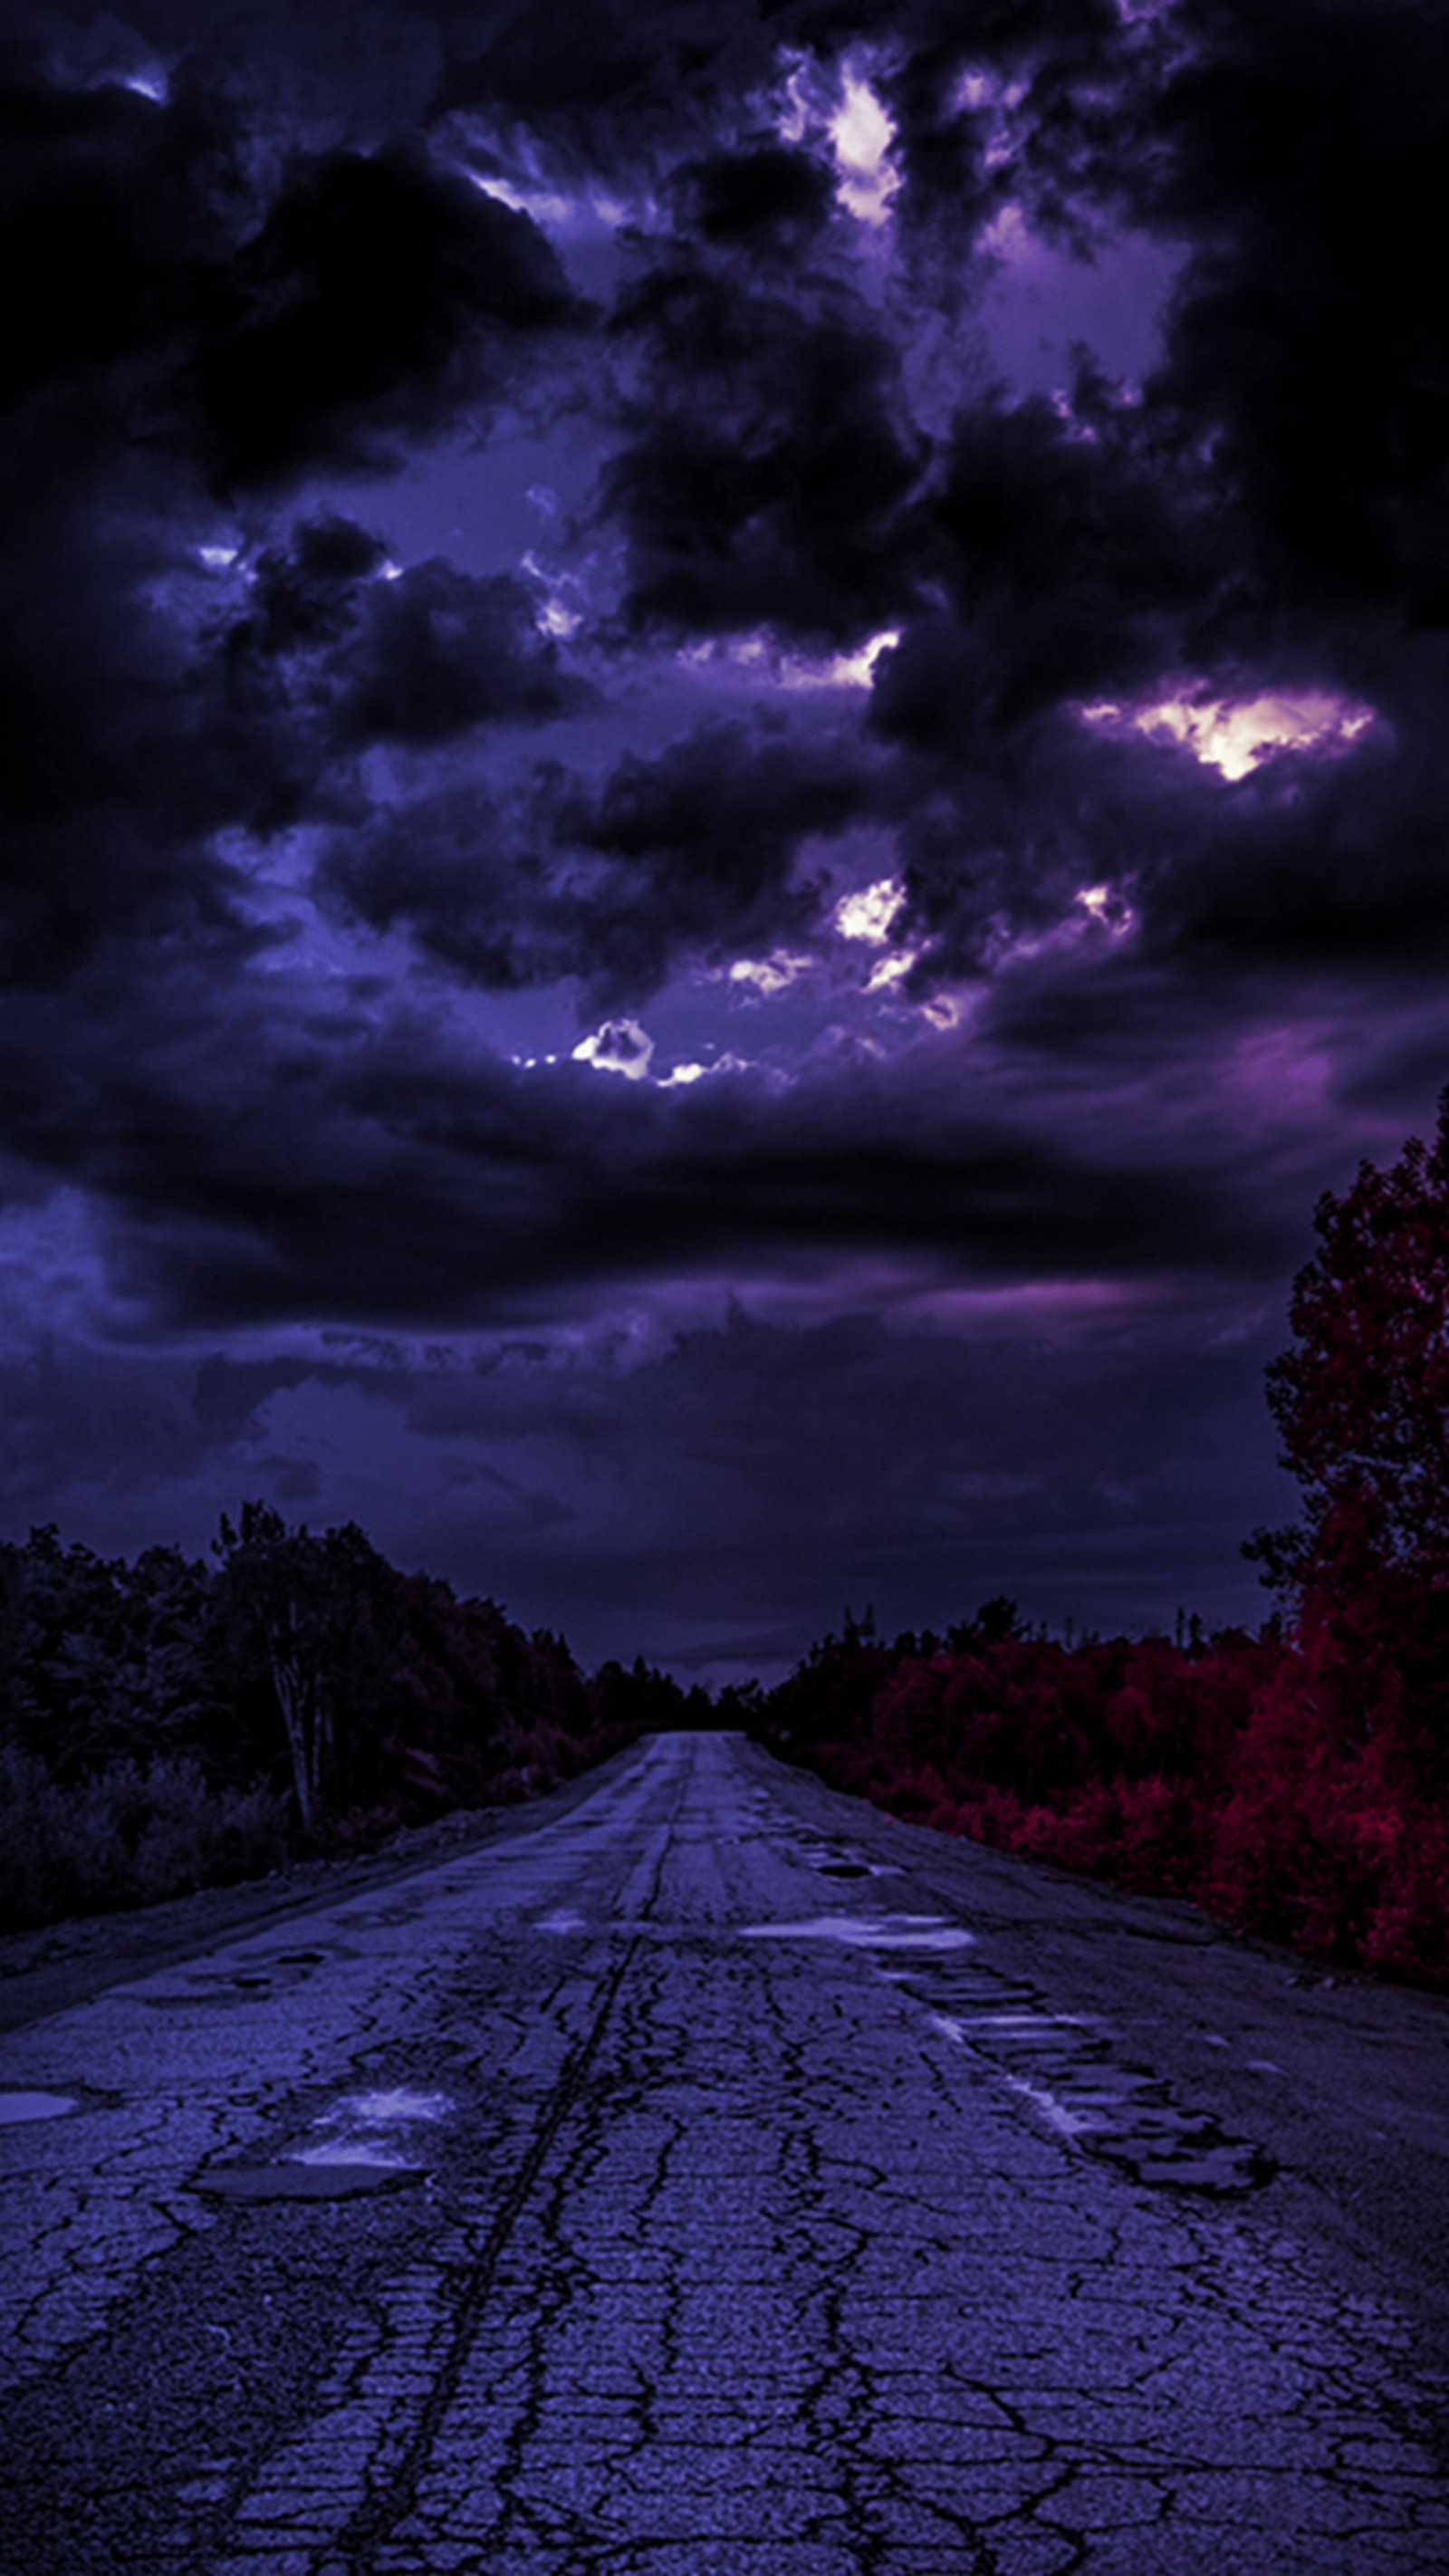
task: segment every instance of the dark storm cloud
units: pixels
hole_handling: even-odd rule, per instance
[[[551,247],[528,217],[482,194],[461,176],[436,168],[419,149],[400,145],[370,154],[336,150],[303,167],[271,204],[259,234],[243,242],[224,273],[201,280],[200,323],[192,366],[205,462],[222,493],[288,484],[304,472],[373,473],[401,460],[401,441],[427,435],[502,394],[517,369],[516,345],[582,317]]]
[[[1238,779],[1188,758],[1175,744],[1106,738],[1069,714],[1047,713],[984,745],[961,722],[962,750],[922,784],[899,835],[909,902],[900,935],[925,943],[918,987],[991,972],[1016,941],[1057,937],[1081,919],[1081,895],[1096,887],[1133,915],[1128,960],[1179,979],[1188,1011],[1218,991],[1225,1009],[1245,976],[1265,995],[1268,979],[1285,976],[1284,1007],[1316,982],[1335,1008],[1353,1010],[1357,988],[1387,1007],[1396,976],[1407,1007],[1417,986],[1437,976],[1449,919],[1442,823],[1449,778],[1438,715],[1446,674],[1440,639],[1419,636],[1387,654],[1374,686],[1378,717],[1352,744],[1307,755],[1280,751]],[[1083,951],[1059,946],[1041,962],[1043,984],[1067,994],[1063,1027],[1091,1005],[1092,982],[1111,992],[1106,938]],[[989,1024],[1016,1023],[1016,987],[1002,984],[986,1002]],[[895,670],[880,684],[889,706]]]
[[[1216,433],[1216,468],[1240,505],[1239,525],[1271,615],[1270,589],[1326,614],[1369,609],[1440,625],[1449,614],[1449,523],[1444,508],[1449,439],[1449,313],[1422,264],[1443,227],[1449,147],[1444,16],[1438,6],[1332,6],[1302,0],[1251,14],[1203,0],[1185,15],[1193,42],[1165,94],[1157,150],[1133,177],[1145,212],[1198,245],[1171,316],[1165,388]]]
[[[165,105],[116,83],[75,91],[48,78],[41,56],[12,57],[3,107],[9,145],[0,250],[18,292],[3,361],[11,393],[42,399],[47,388],[83,385],[110,413],[94,425],[95,441],[118,445],[123,431],[193,462],[220,494],[289,485],[308,472],[363,473],[400,458],[399,441],[435,436],[451,420],[500,398],[543,336],[585,319],[551,247],[533,222],[433,161],[416,140],[309,152],[301,140],[249,130],[245,86],[183,63]]]
[[[249,615],[233,624],[226,642],[233,655],[254,654],[260,658],[283,656],[295,650],[336,646],[357,623],[360,586],[380,570],[387,557],[383,538],[338,513],[330,511],[293,525],[288,543],[265,548],[257,558]]]
[[[195,971],[154,976],[147,1017],[98,975],[76,993],[63,1081],[44,1073],[54,1031],[41,1002],[22,1003],[9,1018],[0,1075],[15,1109],[15,1145],[38,1172],[96,1195],[112,1291],[158,1325],[204,1330],[332,1316],[372,1327],[481,1324],[619,1282],[776,1270],[806,1279],[871,1256],[946,1280],[1201,1274],[1226,1280],[1273,1276],[1294,1248],[1323,1163],[1301,1165],[1305,1188],[1264,1196],[1261,1139],[1249,1125],[1223,1124],[1200,1079],[1161,1095],[1159,1057],[1114,1085],[1111,1121],[1084,1116],[1073,1068],[1023,1088],[1010,1070],[946,1046],[883,1064],[869,1053],[828,1047],[788,1086],[763,1071],[724,1072],[681,1091],[633,1084],[578,1063],[528,1069],[498,1063],[402,1005],[380,1012],[372,1000],[271,992],[271,1027],[255,1030],[250,992],[226,996]]]
[[[643,1356],[606,1330],[588,1345],[516,1340],[416,1354],[354,1347],[338,1359],[194,1360],[68,1345],[0,1370],[0,1388],[18,1436],[8,1445],[2,1494],[14,1528],[48,1518],[107,1553],[169,1538],[200,1554],[240,1494],[263,1494],[291,1517],[359,1518],[389,1556],[491,1591],[526,1621],[562,1625],[577,1652],[749,1668],[793,1661],[804,1639],[873,1604],[884,1630],[945,1624],[1007,1590],[1036,1618],[1169,1626],[1177,1603],[1256,1622],[1261,1597],[1236,1548],[1247,1521],[1280,1519],[1288,1505],[1256,1379],[1274,1331],[1215,1338],[1213,1312],[1173,1320],[1151,1336],[1120,1316],[1045,1315],[1015,1330],[990,1319],[959,1335],[855,1314],[816,1327],[764,1322],[735,1309],[723,1322],[682,1332]]]
[[[1013,1589],[1037,1615],[1171,1620],[1181,1569],[1216,1592],[1219,1615],[1257,1616],[1253,1579],[1234,1564],[1246,1483],[1267,1511],[1284,1508],[1271,1463],[1272,1430],[1235,1350],[1209,1348],[1210,1322],[1170,1328],[1152,1347],[1120,1321],[1058,1318],[1015,1332],[985,1320],[971,1335],[893,1328],[859,1314],[812,1328],[767,1323],[736,1310],[724,1326],[686,1332],[649,1363],[611,1369],[603,1352],[565,1368],[505,1352],[483,1371],[415,1372],[392,1391],[418,1435],[486,1440],[499,1456],[544,1433],[553,1466],[589,1497],[577,1527],[543,1557],[548,1584],[579,1604],[572,1619],[595,1633],[621,1598],[648,1601],[654,1651],[676,1652],[682,1640],[667,1614],[686,1603],[715,1654],[734,1653],[792,1655],[804,1603],[813,1634],[872,1601],[885,1628],[948,1622],[994,1592]],[[1117,1553],[1114,1585],[1104,1596],[1088,1570],[1105,1526]],[[540,1557],[519,1547],[511,1591],[539,1579]]]
[[[249,937],[236,911],[236,871],[208,837],[227,823],[266,830],[293,817],[316,787],[319,754],[285,707],[259,712],[235,696],[215,655],[195,649],[194,624],[205,612],[197,563],[186,545],[152,518],[158,497],[149,462],[132,479],[127,459],[102,497],[90,460],[60,489],[46,481],[57,440],[31,434],[26,425],[0,469],[17,479],[33,464],[36,480],[28,506],[10,512],[16,541],[0,553],[0,684],[7,696],[8,749],[0,771],[0,827],[4,840],[0,951],[7,976],[52,978],[105,937]],[[157,611],[154,590],[167,590],[186,612],[177,620]]]
[[[996,0],[965,15],[948,2],[920,11],[914,42],[884,53],[878,77],[896,126],[895,161],[902,183],[897,213],[910,252],[949,309],[957,309],[972,289],[960,255],[1008,203],[1023,205],[1039,235],[1090,255],[1106,217],[1129,197],[1131,171],[1152,146],[1151,104],[1160,75],[1161,37],[1149,20],[1129,27],[1113,0]]]
[[[780,144],[759,144],[737,151],[721,150],[684,165],[675,176],[674,193],[683,230],[696,229],[707,243],[747,247],[757,256],[796,256],[824,226],[832,211],[834,188],[831,173],[819,159]]]
[[[377,929],[406,923],[426,953],[475,983],[505,989],[577,977],[590,1009],[638,1005],[680,965],[716,964],[818,927],[820,890],[793,872],[800,845],[811,834],[832,832],[869,811],[874,784],[856,746],[834,735],[794,740],[744,723],[700,727],[648,760],[628,753],[593,786],[552,764],[509,804],[467,787],[393,807],[333,837],[318,869],[320,893]]]
[[[1184,649],[1184,628],[1207,609],[1226,570],[1211,499],[1175,419],[1164,426],[1151,409],[1114,400],[1101,380],[1086,374],[1066,417],[1040,396],[1014,404],[986,401],[959,414],[940,461],[937,486],[916,524],[921,566],[950,610],[921,621],[882,667],[871,714],[883,735],[950,747],[1010,737],[1014,726],[1069,697],[1130,691],[1165,670]]]
[[[444,106],[504,103],[545,125],[555,124],[594,143],[615,133],[620,114],[657,113],[672,98],[678,115],[693,76],[705,72],[720,50],[709,34],[709,12],[690,6],[626,7],[617,0],[590,0],[581,8],[572,0],[540,0],[525,9],[484,12],[474,34],[467,26],[468,13],[453,13],[453,65],[438,102]],[[733,13],[727,5],[715,18],[728,23]]]
[[[417,748],[443,743],[485,721],[507,719],[538,722],[576,711],[593,702],[596,694],[582,679],[563,670],[558,645],[538,635],[532,596],[513,576],[470,577],[436,557],[373,589],[356,636],[337,663],[336,725],[342,742],[391,741]]]
[[[382,542],[334,512],[294,527],[287,543],[260,554],[247,610],[227,628],[221,645],[232,690],[249,698],[258,716],[268,703],[277,717],[300,704],[330,751],[345,754],[378,742],[425,750],[450,742],[487,722],[543,722],[593,705],[597,692],[562,666],[558,645],[538,632],[533,594],[513,575],[473,576],[436,556],[406,569],[385,567]]]
[[[376,738],[435,742],[494,716],[544,717],[579,703],[516,582],[475,582],[446,565],[416,567],[393,598],[359,586],[377,561],[376,539],[340,525],[259,555],[259,605],[228,648],[194,550],[216,527],[206,490],[285,485],[312,471],[355,472],[443,430],[466,405],[474,423],[582,314],[538,228],[404,142],[370,153],[309,149],[295,132],[270,129],[248,84],[199,45],[178,67],[165,105],[110,79],[79,87],[44,48],[6,58],[0,254],[14,293],[5,342],[0,479],[10,533],[0,566],[0,656],[13,728],[0,799],[11,826],[3,939],[10,972],[54,976],[102,936],[244,938],[233,871],[209,840],[228,824],[268,834],[335,800],[327,758]],[[312,690],[287,686],[303,648],[313,655]],[[327,724],[315,723],[323,648]]]
[[[141,0],[137,26],[167,57],[165,102],[119,85],[148,72],[139,38],[57,19],[6,75],[0,241],[16,309],[0,358],[0,645],[13,689],[0,1094],[26,1185],[10,1242],[37,1244],[33,1307],[87,1297],[117,1342],[7,1379],[12,1512],[86,1496],[138,1545],[168,1492],[207,1519],[264,1471],[282,1505],[368,1518],[382,1544],[519,1592],[545,1557],[559,1608],[618,1620],[686,1598],[782,1641],[898,1584],[897,1619],[940,1617],[1037,1578],[1084,1617],[1112,1598],[1152,1616],[1182,1568],[1231,1560],[1271,1438],[1257,1379],[1315,1198],[1431,1101],[1443,1062],[1447,328],[1414,253],[1438,234],[1446,119],[1442,11],[1301,0],[1125,17],[1109,0],[782,6],[227,7]],[[1033,242],[1089,257],[1130,220],[1183,258],[1157,365],[1121,387],[1084,357],[1053,401],[992,380],[983,296],[1032,290],[989,227],[1013,207]],[[565,411],[590,449],[593,502],[551,518],[584,629],[552,643],[518,572],[440,555],[428,452],[526,417],[549,485]],[[583,1062],[500,1061],[545,1045],[516,996],[555,985],[595,1012],[657,1004],[658,1064],[687,1053],[739,956],[820,940],[815,1024],[792,993],[731,1023],[761,1059],[667,1089]],[[1341,759],[1289,753],[1232,782],[1173,748],[1081,724],[1074,701],[1144,698],[1178,676],[1230,696],[1307,686],[1361,697],[1379,719]],[[893,629],[871,696],[790,694],[799,666],[760,656],[762,715],[698,724],[713,687],[738,711],[746,665],[674,648],[752,632],[818,659]],[[854,215],[829,133],[847,54],[895,121],[889,222]],[[856,864],[906,883],[895,957],[821,932]],[[732,1282],[810,1322],[677,1334],[677,1314]],[[406,1369],[379,1336],[509,1333],[497,1365]],[[530,215],[470,184],[460,166],[546,210],[575,274],[622,274],[605,328]],[[398,463],[428,533],[393,579],[383,469]],[[613,1302],[644,1316],[647,1362],[575,1351]],[[47,1252],[33,1193],[48,1184],[88,1228],[81,1252]],[[274,1356],[298,1327],[368,1338],[344,1361]],[[795,49],[804,129],[784,140],[781,44]],[[412,1485],[373,1465],[379,1416],[408,1447]],[[586,712],[563,765],[529,728]],[[887,1328],[934,1296],[962,1329]]]
[[[917,576],[905,538],[907,507],[927,456],[906,415],[898,354],[863,302],[836,292],[819,309],[680,258],[651,269],[618,301],[610,328],[631,380],[622,438],[601,475],[601,510],[618,521],[626,541],[627,615],[633,629],[692,634],[771,627],[779,636],[846,644],[892,621],[915,597]]]

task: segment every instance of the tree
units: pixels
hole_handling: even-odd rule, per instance
[[[1301,1483],[1305,1518],[1300,1526],[1256,1533],[1245,1551],[1265,1567],[1265,1580],[1311,1607],[1348,1594],[1424,1598],[1449,1591],[1449,1095],[1445,1090],[1433,1147],[1413,1137],[1387,1172],[1365,1162],[1343,1198],[1325,1193],[1314,1214],[1320,1249],[1295,1279],[1289,1312],[1296,1346],[1269,1364],[1268,1400],[1283,1443],[1279,1459]]]
[[[398,1581],[354,1523],[316,1536],[303,1526],[291,1531],[271,1505],[244,1501],[237,1526],[223,1514],[215,1547],[228,1594],[261,1643],[286,1737],[299,1813],[304,1832],[312,1832],[326,1810],[342,1758],[349,1752],[346,1721],[350,1711],[343,1692],[373,1597]]]

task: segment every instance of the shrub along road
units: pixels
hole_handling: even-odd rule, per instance
[[[1127,1898],[881,1817],[730,1736],[656,1736],[466,1848],[292,1902],[206,1941],[201,1914],[103,1991],[104,1962],[77,1953],[65,2010],[53,1980],[0,2047],[7,2301],[0,2364],[11,2466],[0,2566],[29,2576],[450,2576],[1067,2576],[1365,2575],[1449,2564],[1449,2464],[1435,2450],[1449,2363],[1449,2007],[1437,1999],[1321,1980],[1170,1905]]]

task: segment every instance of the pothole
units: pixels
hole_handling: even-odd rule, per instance
[[[216,2169],[194,2178],[191,2188],[205,2196],[243,2203],[282,2201],[341,2201],[417,2185],[426,2180],[422,2168],[357,2160],[310,2162],[284,2160],[272,2163]]]
[[[747,1925],[740,1927],[744,1937],[787,1939],[793,1938],[832,1939],[853,1947],[938,1951],[965,1947],[973,1942],[975,1935],[962,1927],[948,1926],[939,1916],[823,1917],[807,1921]]]
[[[307,2140],[261,2162],[209,2168],[193,2180],[192,2188],[208,2196],[243,2202],[279,2200],[344,2200],[422,2183],[427,2179],[427,2166],[411,2152],[411,2131],[441,2121],[455,2106],[448,2094],[402,2086],[373,2086],[343,2095],[312,2119]]]
[[[0,2089],[0,2126],[47,2120],[71,2113],[80,2108],[79,2096],[42,2090]]]

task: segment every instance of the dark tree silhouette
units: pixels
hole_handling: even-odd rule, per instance
[[[1307,1611],[1352,1595],[1376,1616],[1393,1596],[1401,1613],[1408,1599],[1449,1589],[1449,1096],[1444,1092],[1433,1147],[1410,1138],[1397,1162],[1385,1172],[1366,1162],[1342,1199],[1326,1193],[1314,1214],[1320,1249],[1296,1278],[1289,1311],[1295,1346],[1269,1365],[1268,1399],[1282,1439],[1281,1460],[1302,1486],[1304,1521],[1288,1529],[1255,1532],[1246,1552],[1263,1565],[1267,1582],[1298,1597]]]

